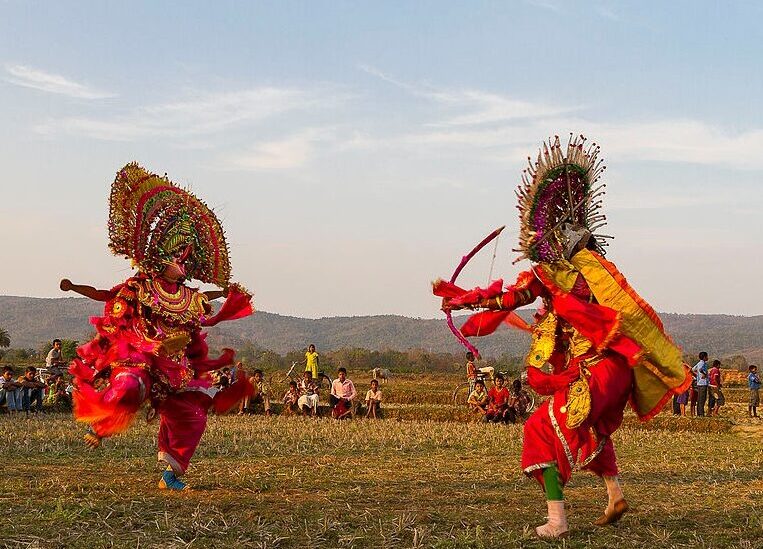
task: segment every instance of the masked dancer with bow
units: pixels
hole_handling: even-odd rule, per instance
[[[683,392],[692,382],[680,350],[666,333],[655,311],[634,291],[614,265],[603,257],[608,237],[594,234],[605,222],[600,210],[604,185],[598,183],[604,167],[598,158],[599,147],[586,144],[584,137],[572,138],[564,151],[558,137],[543,145],[536,162],[527,168],[517,192],[520,213],[519,260],[528,259],[534,264],[505,289],[501,280],[484,287],[466,291],[455,285],[455,279],[435,281],[432,292],[443,299],[442,307],[449,319],[451,310],[480,309],[467,319],[458,334],[459,340],[491,334],[504,322],[519,326],[514,310],[542,299],[532,327],[532,344],[526,360],[528,382],[537,393],[550,396],[526,421],[521,461],[524,472],[537,480],[546,494],[549,521],[535,529],[540,537],[555,538],[569,532],[562,491],[574,470],[585,469],[603,478],[609,498],[603,514],[593,522],[601,526],[617,522],[628,509],[618,478],[618,468],[611,436],[621,423],[627,402],[644,422],[656,415],[673,395]]]
[[[159,482],[161,489],[182,490],[188,487],[178,477],[184,474],[205,430],[208,410],[212,406],[219,412],[230,408],[252,391],[244,376],[222,392],[212,386],[209,373],[233,362],[233,351],[227,348],[218,359],[210,359],[202,328],[252,314],[251,297],[241,286],[230,283],[230,266],[224,232],[215,214],[201,200],[164,178],[148,172],[134,162],[119,171],[111,188],[109,222],[110,247],[113,253],[130,258],[139,272],[110,290],[100,290],[63,279],[59,287],[105,303],[103,316],[90,318],[97,335],[80,349],[69,370],[75,380],[74,417],[91,426],[84,440],[90,448],[98,447],[102,439],[125,431],[145,401],[149,403],[148,418],[159,415],[158,458],[168,465]],[[192,279],[217,285],[221,290],[202,292],[185,284]],[[210,300],[225,295],[226,299],[219,311],[213,315]]]

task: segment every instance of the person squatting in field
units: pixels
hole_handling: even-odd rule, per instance
[[[84,441],[91,448],[99,446],[102,439],[126,430],[144,402],[150,403],[148,418],[159,415],[158,459],[168,465],[159,482],[161,489],[182,490],[188,487],[179,477],[184,474],[205,430],[208,410],[212,406],[219,412],[229,409],[243,397],[251,394],[251,386],[241,372],[237,382],[222,390],[213,386],[209,373],[233,363],[233,351],[227,348],[218,359],[210,359],[202,328],[252,314],[251,297],[242,287],[230,283],[230,265],[223,230],[214,213],[202,202],[167,179],[150,173],[134,162],[119,171],[111,189],[109,224],[110,248],[116,254],[129,257],[138,268],[138,273],[108,291],[61,280],[62,291],[73,291],[105,304],[103,316],[90,318],[97,335],[78,349],[78,356],[68,368],[74,378],[73,406],[75,419],[90,425]],[[183,283],[192,279],[220,286],[224,291],[202,292]],[[210,300],[226,294],[226,300],[218,312],[213,315]]]
[[[680,350],[671,340],[653,309],[631,288],[615,266],[604,258],[605,239],[592,234],[605,220],[600,213],[596,182],[604,169],[597,157],[599,150],[595,145],[586,147],[584,138],[571,139],[565,152],[556,139],[544,145],[536,163],[527,170],[518,191],[520,216],[520,256],[533,262],[531,269],[520,274],[515,283],[504,289],[501,279],[484,288],[465,291],[452,282],[435,281],[433,293],[443,299],[442,308],[447,312],[458,309],[483,309],[469,318],[461,329],[461,336],[489,335],[502,323],[519,324],[513,309],[543,300],[532,326],[532,345],[526,359],[528,383],[538,394],[550,396],[526,421],[521,461],[524,472],[538,481],[547,498],[548,521],[535,529],[539,537],[559,537],[569,532],[562,490],[574,470],[585,469],[603,478],[608,492],[608,503],[595,525],[616,523],[629,508],[619,482],[619,472],[611,436],[620,425],[628,401],[642,421],[650,419],[676,394],[690,387],[691,379]]]

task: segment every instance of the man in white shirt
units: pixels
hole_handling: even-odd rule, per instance
[[[53,339],[53,347],[46,356],[46,368],[49,375],[63,375],[65,368],[65,363],[62,352],[62,343],[60,339]]]
[[[707,399],[708,387],[709,381],[707,364],[708,356],[707,352],[699,352],[699,361],[692,369],[692,371],[695,376],[695,381],[698,393],[697,410],[697,416],[705,416],[705,403]]]

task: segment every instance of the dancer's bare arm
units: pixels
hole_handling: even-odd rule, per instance
[[[206,296],[208,300],[212,300],[227,296],[227,289],[225,290],[211,290],[203,292]]]
[[[96,301],[106,302],[114,296],[110,290],[100,290],[91,286],[74,284],[68,279],[62,279],[60,283],[60,289],[65,292],[72,291]]]

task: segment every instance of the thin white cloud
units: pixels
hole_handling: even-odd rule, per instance
[[[542,141],[557,133],[565,139],[569,132],[583,134],[602,145],[604,156],[621,161],[654,161],[674,163],[686,163],[749,170],[763,170],[763,129],[757,128],[742,132],[731,132],[701,120],[664,118],[647,121],[602,122],[586,116],[570,117],[537,110],[531,116],[518,120],[507,120],[499,115],[493,120],[499,124],[482,124],[490,121],[488,109],[476,115],[472,112],[454,116],[445,121],[434,121],[419,125],[396,135],[377,137],[370,135],[355,136],[345,144],[348,149],[399,148],[415,148],[418,153],[442,157],[458,152],[462,156],[500,162],[512,162],[535,156]],[[453,93],[444,91],[430,97],[430,101],[437,102]],[[469,119],[476,123],[465,125],[452,124],[452,120]],[[473,107],[464,102],[461,108],[469,112]]]
[[[430,125],[448,126],[479,125],[514,120],[562,115],[580,108],[526,101],[494,93],[471,89],[455,90],[438,89],[428,85],[408,83],[395,78],[374,67],[367,65],[359,65],[361,70],[416,96],[430,100],[448,109],[459,111],[460,113]]]
[[[139,107],[125,114],[105,118],[83,117],[71,117],[51,120],[36,127],[37,131],[43,134],[72,134],[110,141],[136,141],[141,139],[159,137],[181,139],[185,142],[195,137],[211,135],[231,128],[249,125],[283,113],[327,104],[330,96],[324,91],[308,91],[291,88],[262,87],[230,92],[208,93],[189,99],[179,100],[156,105]],[[204,142],[197,139],[193,143],[196,148],[204,146]]]
[[[113,93],[102,91],[74,81],[60,75],[46,72],[26,65],[16,64],[5,65],[5,71],[7,75],[4,80],[12,84],[24,87],[80,99],[102,99],[116,97]]]
[[[563,11],[562,7],[558,2],[551,0],[525,0],[526,3],[532,6],[549,11],[556,13],[562,13]]]
[[[285,138],[260,142],[243,151],[224,155],[222,160],[227,169],[233,169],[247,171],[267,171],[289,169],[299,167],[314,157],[316,144],[329,138],[325,129],[309,128]]]

